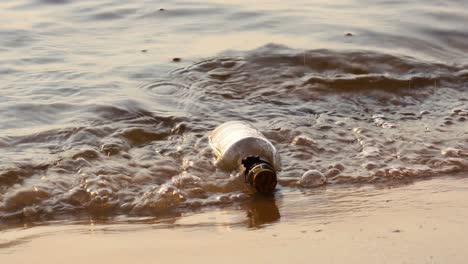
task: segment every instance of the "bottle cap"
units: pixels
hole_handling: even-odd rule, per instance
[[[276,174],[273,168],[270,164],[266,163],[257,163],[249,170],[248,175],[248,180],[251,185],[256,188],[257,191],[261,193],[269,193],[273,192],[275,188],[277,183],[277,179]]]

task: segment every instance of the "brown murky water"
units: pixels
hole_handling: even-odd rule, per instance
[[[378,197],[389,191],[400,195],[402,187],[430,179],[449,178],[455,191],[467,175],[468,163],[468,11],[467,1],[285,1],[202,1],[127,1],[7,0],[0,3],[0,219],[0,228],[7,230],[19,225],[87,223],[91,220],[109,224],[169,221],[180,221],[186,217],[227,208],[249,212],[239,222],[255,227],[284,222],[284,205],[303,204],[292,219],[307,221],[309,213],[332,222],[337,214],[353,214],[353,204],[368,207],[359,203],[360,195],[351,195],[346,203],[318,203],[321,209],[316,211],[316,202],[331,199],[312,182],[298,181],[306,171],[326,175],[326,187],[342,198],[368,187],[361,197]],[[216,170],[206,136],[217,125],[228,120],[247,120],[263,132],[280,150],[283,163],[278,190],[272,198],[258,198],[243,182],[237,173]]]

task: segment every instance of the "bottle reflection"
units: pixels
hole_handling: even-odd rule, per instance
[[[276,204],[276,198],[272,195],[267,196],[256,193],[247,203],[247,221],[249,228],[261,228],[265,225],[277,222],[281,218],[280,213],[278,208]]]

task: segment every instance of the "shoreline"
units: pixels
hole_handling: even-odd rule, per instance
[[[286,191],[276,198],[280,219],[250,227],[254,212],[240,208],[211,208],[173,219],[173,224],[116,224],[60,225],[40,226],[22,229],[18,228],[0,231],[0,259],[7,263],[24,263],[33,259],[38,263],[69,263],[98,262],[125,263],[132,261],[164,261],[216,263],[235,263],[254,260],[258,263],[279,263],[283,262],[302,263],[317,261],[321,263],[463,263],[468,255],[464,250],[468,244],[468,230],[465,226],[468,215],[468,202],[463,199],[468,187],[468,178],[436,178],[417,182],[413,184],[389,189],[379,189],[375,196],[370,187],[355,187],[352,194],[343,189],[327,190],[312,190],[305,194],[300,190]],[[340,199],[315,200],[324,198],[323,192],[336,192]],[[320,196],[313,193],[322,192]]]

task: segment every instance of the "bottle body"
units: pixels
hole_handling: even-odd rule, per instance
[[[281,163],[279,154],[273,144],[262,134],[256,129],[245,122],[237,121],[231,121],[218,126],[209,136],[209,143],[213,151],[216,158],[216,165],[227,170],[233,170],[243,166],[245,170],[246,181],[256,188],[259,192],[271,192],[276,185],[276,171],[281,170]]]
[[[256,129],[249,125],[248,123],[240,121],[230,121],[218,126],[209,136],[209,143],[216,157],[216,165],[228,170],[232,170],[237,168],[242,164],[242,160],[250,156],[257,156],[261,159],[266,161],[272,165],[274,169],[278,171],[281,170],[281,163],[279,154],[272,143]]]

